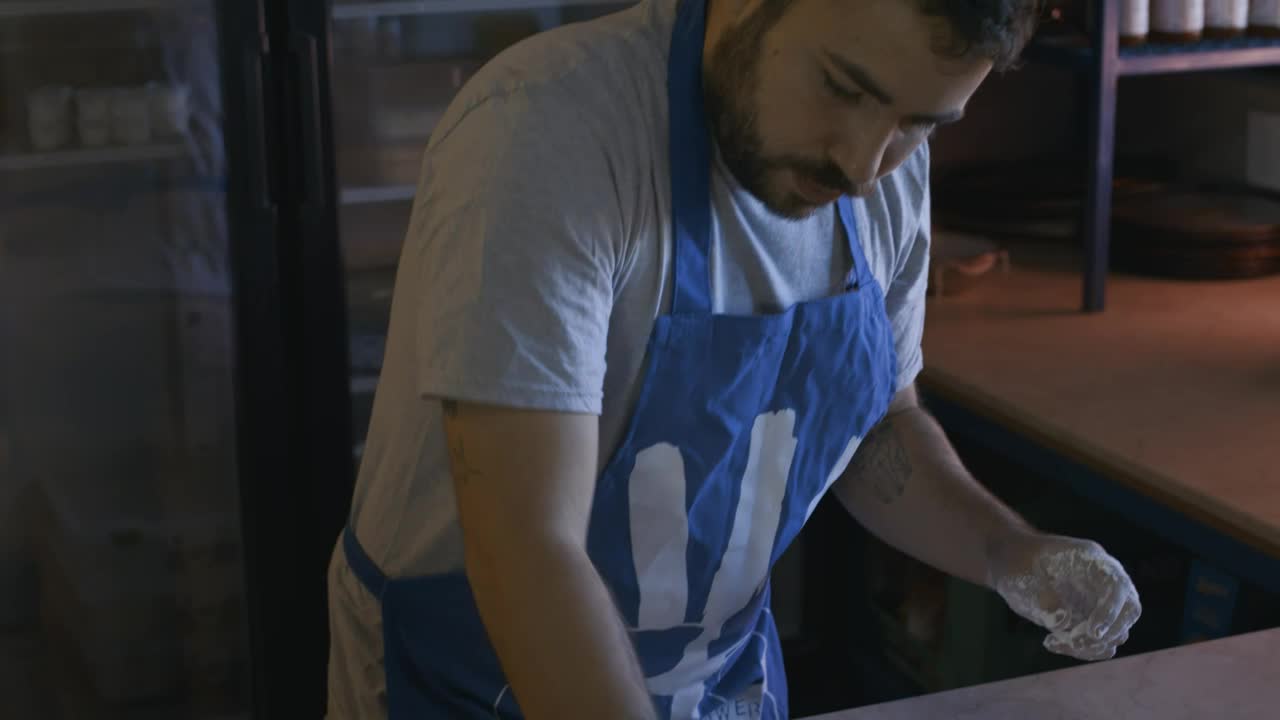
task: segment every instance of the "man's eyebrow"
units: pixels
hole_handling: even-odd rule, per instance
[[[832,63],[866,92],[874,97],[883,104],[893,104],[893,98],[877,83],[871,77],[861,66],[829,50],[824,50],[825,54]]]
[[[829,50],[824,50],[825,54],[834,65],[851,80],[880,102],[887,105],[894,102],[892,96],[875,81],[866,70],[856,63]],[[938,114],[918,114],[908,117],[907,121],[914,125],[943,125],[956,122],[965,117],[962,109]]]

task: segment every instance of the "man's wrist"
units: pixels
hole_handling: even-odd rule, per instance
[[[993,591],[998,581],[1007,574],[1009,568],[1019,566],[1019,556],[1025,554],[1027,547],[1042,538],[1044,534],[1019,517],[1013,516],[993,524],[985,542],[987,571],[986,576],[986,586]]]

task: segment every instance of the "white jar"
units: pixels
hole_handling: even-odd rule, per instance
[[[160,137],[176,137],[186,134],[189,117],[189,89],[183,84],[166,85],[153,83],[146,86],[149,100],[151,129],[153,134]]]
[[[1280,0],[1251,0],[1250,17],[1250,29],[1258,34],[1266,36],[1280,36]]]
[[[32,149],[39,151],[48,151],[60,148],[69,143],[71,134],[71,107],[72,89],[64,86],[46,86],[30,92],[27,99],[28,109],[28,130]]]
[[[1160,40],[1168,42],[1195,42],[1202,37],[1205,26],[1205,0],[1152,0],[1151,17],[1152,34]]]
[[[110,140],[112,133],[112,104],[115,91],[101,88],[80,88],[75,93],[77,116],[77,127],[80,143],[87,147],[98,147],[106,145]]]
[[[1120,28],[1119,33],[1122,43],[1128,45],[1136,44],[1146,41],[1150,31],[1150,0],[1120,0]]]
[[[118,90],[114,94],[112,104],[112,122],[113,136],[117,143],[127,145],[140,145],[149,142],[151,137],[150,108],[146,91],[142,88],[127,88]]]
[[[1231,37],[1243,34],[1248,28],[1250,4],[1249,0],[1205,0],[1205,23],[1206,35],[1217,37]]]

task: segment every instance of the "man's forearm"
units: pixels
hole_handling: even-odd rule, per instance
[[[592,563],[580,547],[530,541],[520,563],[495,563],[482,552],[468,550],[468,574],[482,618],[524,715],[532,720],[577,717],[606,717],[624,720],[654,720],[654,710],[631,642],[612,599]]]
[[[894,547],[946,573],[986,587],[990,560],[1010,539],[1034,530],[977,482],[965,468],[936,421],[921,408],[912,406],[885,418],[865,439],[850,465],[834,487],[838,497],[851,514],[872,533]]]
[[[446,401],[442,402],[444,426],[464,543],[466,573],[484,626],[524,716],[534,720],[588,717],[653,720],[655,713],[632,643],[610,594],[585,549],[597,457],[597,418],[591,415],[533,411]]]

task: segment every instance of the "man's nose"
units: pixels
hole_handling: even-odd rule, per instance
[[[857,189],[859,196],[868,193],[879,178],[884,158],[897,130],[895,125],[885,123],[877,127],[851,131],[847,139],[831,153],[833,162],[840,167],[850,185]]]

